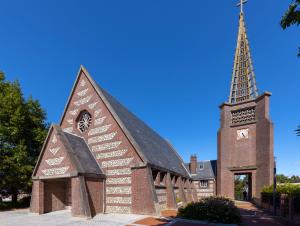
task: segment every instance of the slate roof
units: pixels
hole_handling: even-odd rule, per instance
[[[76,161],[79,161],[80,166],[78,170],[80,172],[78,173],[87,174],[98,174],[96,175],[103,174],[103,173],[97,162],[83,138],[76,136],[66,132],[63,132],[68,141],[70,145],[72,150],[69,150],[69,153],[72,154]]]
[[[192,179],[198,180],[202,180],[215,179],[216,177],[217,164],[217,160],[210,160],[208,161],[200,161],[198,162],[196,170],[196,174],[191,174]],[[189,163],[185,163],[186,166],[189,170]],[[201,170],[200,165],[204,166],[203,167]]]
[[[75,172],[79,174],[84,174],[95,175],[98,177],[105,177],[105,176],[89,148],[86,143],[84,139],[75,135],[65,132],[62,129],[59,125],[54,125],[52,124],[49,130],[45,141],[41,151],[36,165],[33,172],[32,176],[34,179],[43,156],[46,149],[47,140],[48,140],[52,132],[55,131],[58,136],[57,137],[61,142],[66,151],[66,153],[70,159],[71,163],[75,166]]]
[[[136,144],[144,159],[148,164],[173,172],[185,177],[190,177],[188,171],[185,167],[184,162],[175,150],[170,144],[170,143],[163,138],[146,124],[126,108],[106,91],[98,86],[98,87],[105,98],[123,124],[124,126],[131,136]]]

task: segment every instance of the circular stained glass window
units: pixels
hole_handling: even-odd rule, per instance
[[[87,131],[90,126],[92,121],[92,117],[90,113],[86,112],[83,112],[81,115],[77,124],[78,129],[82,132],[83,132]]]

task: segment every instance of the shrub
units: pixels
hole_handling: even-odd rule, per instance
[[[276,187],[276,192],[280,194],[286,194],[291,195],[295,194],[300,193],[300,185],[298,184],[285,183],[283,184],[278,184]],[[262,193],[266,193],[271,194],[273,193],[273,185],[271,185],[263,188]]]
[[[201,200],[197,202],[190,203],[183,207],[179,208],[178,217],[196,220],[203,220],[215,223],[238,224],[241,222],[241,218],[240,213],[237,207],[235,206],[233,201],[227,198],[221,197],[210,197]]]
[[[297,196],[297,198],[300,194],[300,185],[296,184],[286,183],[282,184],[278,184],[276,190],[276,194],[275,196],[276,206],[279,206],[280,204],[280,198],[281,194],[286,194],[290,196]],[[273,205],[273,185],[268,186],[264,187],[261,193],[261,198],[263,203],[269,203]]]

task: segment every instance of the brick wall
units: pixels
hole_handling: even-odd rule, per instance
[[[92,216],[94,216],[99,213],[103,213],[104,202],[104,191],[103,180],[101,179],[90,178],[86,178],[85,182],[86,182],[87,191],[88,195],[89,203],[91,211]]]
[[[217,190],[217,194],[229,197],[234,198],[234,174],[250,173],[252,176],[252,193],[254,200],[259,200],[261,190],[265,185],[269,185],[272,183],[273,163],[274,158],[273,147],[273,125],[269,117],[269,94],[266,93],[255,100],[233,105],[227,104],[223,104],[221,107],[221,124],[218,133],[218,145]],[[255,121],[236,125],[232,124],[232,112],[243,109],[250,109],[255,107]],[[238,131],[247,129],[249,133],[247,138],[237,139]]]
[[[50,180],[45,182],[44,193],[44,203],[45,213],[54,211],[61,210],[65,209],[66,203],[66,183],[65,181],[57,180]]]
[[[72,94],[61,123],[61,127],[66,131],[71,132],[83,137],[91,150],[102,169],[106,175],[106,206],[105,211],[109,213],[113,212],[120,213],[130,213],[132,201],[131,199],[132,187],[131,166],[137,165],[141,163],[141,159],[123,132],[120,126],[111,112],[106,106],[103,101],[99,96],[88,77],[87,77],[82,70],[80,76]],[[92,122],[87,132],[80,132],[77,128],[78,115],[84,110],[88,111],[92,117]]]

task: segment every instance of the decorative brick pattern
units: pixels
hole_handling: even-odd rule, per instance
[[[105,141],[112,140],[117,133],[118,132],[111,132],[113,133],[106,134],[99,136],[93,137],[88,139],[88,144],[100,143],[101,142]]]
[[[107,170],[106,173],[107,176],[124,175],[130,175],[131,173],[131,169],[129,168],[122,168],[124,169],[119,169]]]
[[[64,157],[60,157],[56,158],[50,159],[45,160],[46,162],[49,166],[58,165],[63,161]]]
[[[251,122],[255,122],[256,118],[255,112],[255,108],[253,107],[254,108],[245,109],[234,111],[231,112],[232,116],[232,124],[242,124]]]
[[[122,142],[123,141],[117,141],[115,142],[107,143],[98,145],[92,146],[92,151],[95,152],[107,150],[113,149],[118,147]]]
[[[49,176],[60,175],[67,173],[66,172],[69,168],[68,166],[66,167],[55,168],[42,170],[42,172],[45,176]]]
[[[109,125],[106,125],[99,127],[94,128],[89,131],[88,135],[90,136],[106,132],[111,126],[111,124],[107,124]]]
[[[73,119],[71,118],[69,119],[67,119],[68,124],[73,125],[74,123]]]
[[[99,110],[95,110],[94,115],[94,117],[98,117],[100,114],[102,110],[103,109],[97,109]],[[106,118],[105,116],[104,118]]]
[[[102,167],[104,168],[109,167],[113,167],[126,166],[131,162],[133,158],[127,158],[123,159],[119,159],[107,161],[103,161],[102,163]]]
[[[61,147],[59,146],[60,147],[50,148],[49,151],[54,155],[59,151]]]
[[[116,213],[129,214],[131,212],[131,208],[127,206],[111,206],[107,205],[106,210],[106,212],[111,213]]]
[[[106,190],[106,194],[131,194],[131,186],[125,186],[127,187],[123,186],[119,187],[113,186],[115,187],[107,187]]]
[[[83,90],[76,93],[78,96],[82,97],[86,95],[89,89],[87,88]]]
[[[111,204],[131,204],[131,197],[107,197],[106,199],[106,203]]]
[[[78,115],[77,114],[79,111],[79,109],[73,109],[75,110],[71,110],[70,113],[72,116]]]
[[[95,126],[99,126],[103,124],[103,123],[106,118],[105,116],[100,118],[95,119],[94,124]]]
[[[89,109],[94,109],[96,105],[98,102],[93,103],[88,105]]]
[[[115,157],[119,157],[124,155],[127,151],[127,149],[122,149],[124,150],[119,150],[110,152],[100,153],[96,154],[96,159],[102,159]]]
[[[54,134],[52,139],[52,143],[55,144],[57,143],[57,138],[55,134]]]
[[[80,86],[82,87],[86,85],[86,82],[83,78],[80,82]]]
[[[131,177],[120,177],[118,178],[107,178],[106,183],[107,185],[118,184],[131,184]]]
[[[87,103],[91,100],[92,96],[92,95],[85,97],[81,99],[79,99],[79,100],[74,102],[74,105],[79,106],[80,106]]]

